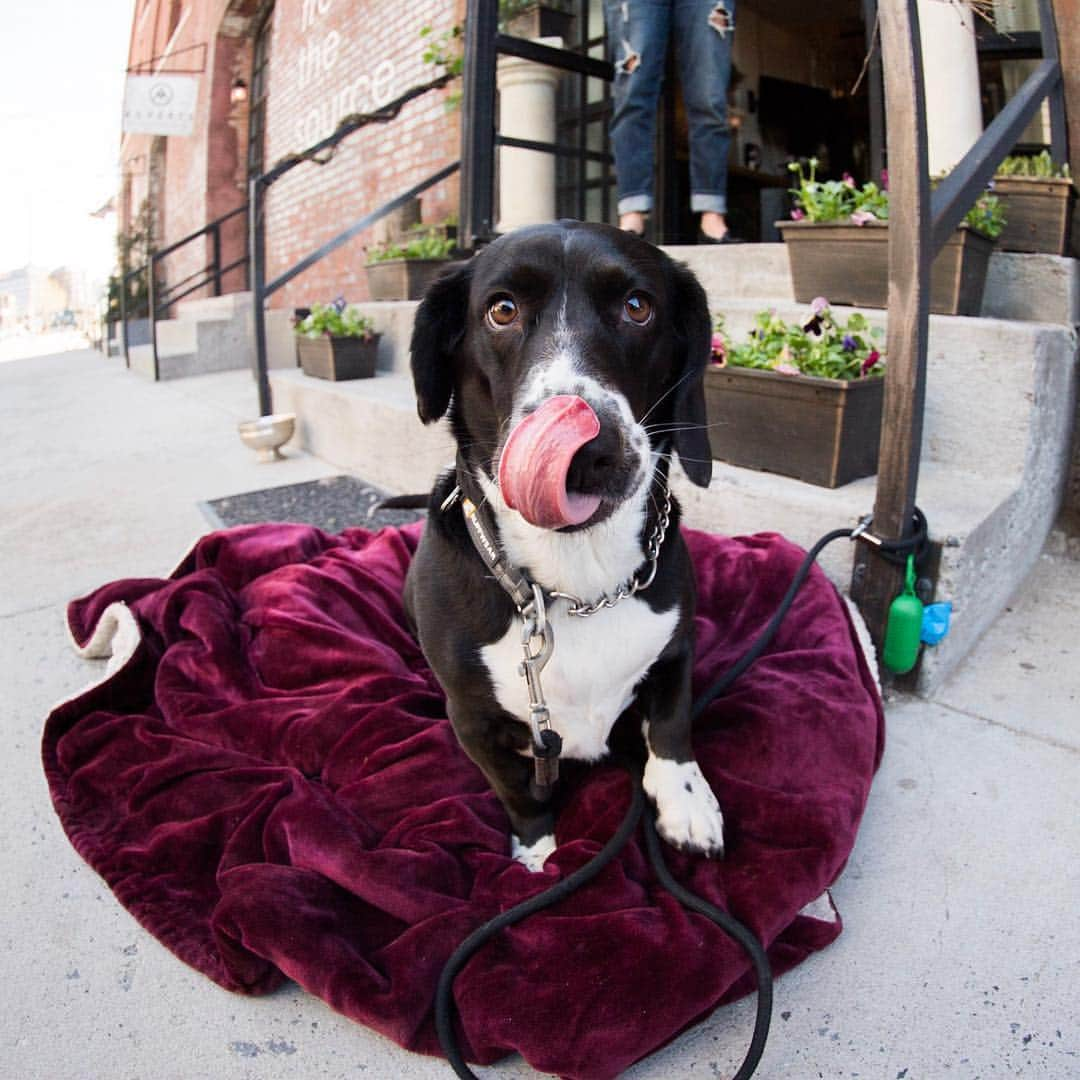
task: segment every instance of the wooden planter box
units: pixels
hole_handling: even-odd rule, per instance
[[[392,259],[366,265],[369,298],[376,301],[421,299],[429,285],[450,261],[446,259]]]
[[[380,335],[376,334],[366,339],[351,337],[335,337],[323,336],[316,338],[297,336],[298,353],[301,367],[305,374],[319,378],[335,381],[374,377],[376,367],[376,357]]]
[[[860,225],[843,222],[818,224],[801,221],[776,222],[787,245],[794,293],[799,302],[809,302],[821,295],[831,303],[880,308],[888,307],[888,227],[885,223]],[[933,262],[931,272],[929,309],[932,313],[958,315],[979,315],[989,259],[995,242],[963,225],[957,229]]]
[[[877,471],[884,377],[844,381],[744,368],[713,366],[706,370],[705,383],[710,442],[714,458],[739,466],[785,475],[821,486],[836,487]]]
[[[994,193],[1003,199],[1007,225],[998,240],[998,246],[1005,251],[1062,255],[1066,254],[1069,237],[1069,227],[1074,195],[1072,181],[1067,178],[1010,177],[994,178]]]

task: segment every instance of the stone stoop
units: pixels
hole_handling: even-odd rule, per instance
[[[214,297],[182,301],[176,305],[176,317],[158,321],[157,326],[159,373],[162,380],[243,368],[253,365],[254,343],[252,299],[250,292],[240,292]],[[153,350],[151,345],[142,345],[129,350],[132,369],[153,378]]]
[[[954,602],[951,634],[934,649],[925,649],[918,677],[918,691],[929,694],[969,650],[1020,587],[1051,533],[1066,476],[1070,433],[1076,409],[1077,338],[1074,325],[1080,321],[1080,279],[1075,261],[1044,256],[994,255],[983,312],[1008,312],[1012,319],[931,316],[927,397],[918,501],[942,550],[936,598]],[[426,492],[439,472],[453,463],[454,447],[445,421],[428,429],[418,421],[408,364],[409,340],[417,302],[360,304],[382,334],[377,378],[336,384],[306,377],[295,367],[270,371],[275,410],[298,414],[297,442],[324,460],[393,492]],[[776,531],[807,548],[826,531],[854,523],[872,509],[876,482],[874,476],[831,490],[783,477],[716,462],[709,490],[694,489],[676,469],[674,484],[688,526],[730,534]],[[728,330],[737,337],[747,332],[757,311],[770,307],[792,322],[807,310],[793,300],[783,244],[722,247],[674,247],[668,251],[694,268],[707,291],[713,313],[724,314]],[[852,545],[837,541],[821,557],[824,570],[843,592],[848,591],[852,569]],[[885,327],[886,312],[867,310],[871,323]],[[1037,321],[1018,321],[1024,311]]]

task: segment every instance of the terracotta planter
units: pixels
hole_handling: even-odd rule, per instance
[[[794,293],[799,302],[809,302],[821,295],[832,304],[845,304],[862,307],[886,308],[888,304],[888,228],[886,223],[859,225],[843,222],[818,224],[801,221],[776,222],[787,245]],[[966,226],[959,226],[934,261],[931,270],[929,309],[933,314],[979,315],[987,269],[994,242]]]
[[[401,258],[367,264],[366,271],[370,299],[378,301],[422,299],[427,288],[451,260],[443,259],[407,259]]]
[[[1075,190],[1069,178],[1012,177],[994,177],[994,193],[1004,200],[1007,223],[998,241],[998,246],[1005,251],[1064,255],[1067,250],[1070,220]]]
[[[836,487],[877,471],[884,377],[845,381],[735,367],[713,366],[706,370],[705,383],[710,442],[713,457],[732,464],[792,477],[819,486]]]
[[[296,338],[301,368],[305,374],[319,378],[335,381],[374,377],[376,367],[376,357],[380,335],[376,334],[368,338],[322,336],[315,338],[300,336]]]

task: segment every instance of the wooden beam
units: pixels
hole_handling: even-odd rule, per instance
[[[1074,177],[1080,176],[1080,0],[1053,0],[1052,5],[1056,22],[1058,46],[1063,73],[1063,90],[1067,137],[1066,155]],[[1074,210],[1072,232],[1071,253],[1075,256],[1080,256],[1080,206]]]
[[[910,532],[919,468],[925,388],[931,224],[925,101],[918,17],[914,0],[880,0],[879,15],[885,95],[888,121],[887,142],[890,194],[888,323],[886,342],[887,367],[878,476],[872,531],[883,539],[898,540]],[[889,605],[901,589],[903,570],[877,556],[867,545],[859,544],[851,589],[876,643],[881,647]]]

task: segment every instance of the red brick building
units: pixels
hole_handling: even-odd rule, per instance
[[[429,25],[437,35],[463,20],[464,0],[425,0],[395,5],[373,0],[136,0],[129,55],[129,70],[145,74],[190,72],[199,81],[195,119],[191,135],[125,134],[122,145],[121,223],[127,229],[148,199],[157,247],[169,245],[246,202],[248,178],[332,132],[344,116],[378,107],[440,73],[421,58],[426,44],[420,30]],[[445,104],[447,91],[435,91],[406,106],[392,125],[373,125],[346,138],[329,164],[301,164],[271,189],[266,214],[267,277],[271,279],[366,213],[459,156],[459,116]],[[273,296],[273,306],[291,307],[344,295],[352,301],[365,298],[364,249],[372,237],[363,233]],[[211,240],[204,236],[166,259],[161,276],[172,286],[211,262]],[[454,177],[423,195],[423,220],[438,222],[457,209],[458,180]],[[222,227],[222,264],[244,255],[248,225],[241,213]],[[225,277],[225,292],[244,288],[247,272],[242,265]]]

